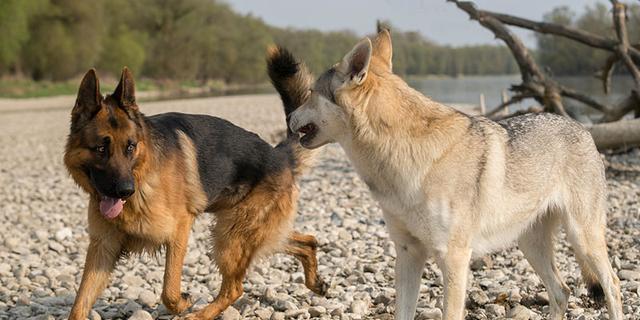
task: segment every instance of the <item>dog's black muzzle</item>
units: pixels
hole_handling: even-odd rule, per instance
[[[125,199],[135,193],[135,184],[132,176],[124,177],[119,177],[104,170],[92,169],[94,170],[90,170],[90,179],[95,188],[101,195],[112,198]]]

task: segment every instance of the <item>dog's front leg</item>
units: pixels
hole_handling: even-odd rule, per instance
[[[447,248],[447,252],[443,253],[438,259],[438,263],[443,275],[444,283],[444,311],[443,320],[464,320],[466,290],[467,280],[471,254],[471,249],[465,246],[450,246]]]
[[[163,289],[162,296],[162,301],[169,311],[175,314],[181,313],[192,305],[191,299],[186,295],[181,294],[181,278],[184,260],[186,253],[193,218],[188,221],[181,222],[174,233],[174,238],[167,244],[166,253],[166,258]]]
[[[421,246],[417,246],[413,243],[409,243],[395,242],[395,247],[397,252],[397,256],[395,269],[396,293],[396,319],[401,320],[410,320],[414,319],[416,308],[418,295],[423,271],[426,260],[426,255],[424,251],[420,250]]]
[[[69,319],[74,320],[85,319],[94,303],[97,298],[107,285],[110,275],[113,270],[120,255],[122,246],[120,239],[114,239],[100,240],[92,238],[88,247],[82,279],[75,301],[70,313]]]
[[[402,222],[396,221],[392,215],[385,214],[385,219],[390,235],[395,247],[397,254],[395,270],[396,305],[395,316],[397,320],[413,320],[415,315],[417,301],[422,275],[427,257],[427,252],[423,245],[417,238],[413,237],[407,229],[403,227]]]

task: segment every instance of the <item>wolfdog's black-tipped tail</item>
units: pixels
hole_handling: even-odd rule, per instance
[[[308,99],[311,86],[311,75],[306,66],[295,58],[291,52],[284,48],[277,46],[273,46],[268,49],[267,58],[268,73],[272,83],[279,94],[283,103],[285,114],[287,116]]]
[[[581,268],[583,280],[588,290],[588,295],[595,301],[596,305],[603,306],[605,303],[605,296],[603,288],[599,282],[596,275],[591,271],[591,269],[583,259],[577,259],[578,262]]]
[[[267,64],[268,74],[273,85],[279,94],[283,103],[286,118],[309,98],[312,80],[311,74],[303,63],[297,60],[287,49],[277,46],[273,46],[267,49]],[[287,127],[287,138],[278,145],[278,148],[286,148],[292,155],[294,166],[294,175],[298,176],[306,169],[312,165],[315,151],[303,148],[298,141],[298,136]]]

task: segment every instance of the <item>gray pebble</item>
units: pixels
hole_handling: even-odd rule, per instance
[[[360,300],[355,300],[351,303],[350,308],[350,313],[351,313],[362,316],[367,314],[369,310],[368,309],[368,303],[364,301]]]
[[[491,316],[490,318],[493,318],[504,317],[506,313],[505,308],[504,306],[497,304],[488,304],[484,306],[484,307],[487,312],[487,314]]]
[[[620,270],[618,273],[618,277],[622,280],[640,280],[640,272],[631,270]]]
[[[509,311],[506,317],[518,320],[527,320],[531,319],[532,315],[532,314],[531,310],[530,310],[524,306],[520,305],[517,305],[509,310]]]
[[[273,312],[272,311],[268,309],[261,308],[254,311],[254,312],[257,317],[262,320],[268,320],[270,319]]]
[[[62,241],[66,239],[70,238],[73,236],[72,229],[67,227],[66,227],[59,229],[55,234],[55,239],[58,241]]]
[[[153,317],[147,311],[139,309],[134,312],[133,313],[128,319],[131,320],[153,320]]]
[[[428,320],[432,319],[434,320],[438,320],[442,319],[442,312],[441,310],[437,308],[432,308],[434,309],[429,309],[421,311],[416,319],[421,320]]]
[[[89,314],[89,320],[100,320],[102,319],[100,315],[97,311],[92,309]]]
[[[149,290],[142,290],[139,295],[138,297],[138,301],[144,306],[148,307],[152,307],[156,305],[157,299],[155,293]]]
[[[308,309],[309,314],[313,317],[319,317],[322,315],[326,314],[327,311],[325,307],[321,306],[313,306]]]
[[[232,306],[229,306],[223,313],[221,317],[221,320],[238,320],[242,318],[242,317],[239,311]]]

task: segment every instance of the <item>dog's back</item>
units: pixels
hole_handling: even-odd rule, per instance
[[[505,129],[508,138],[507,145],[507,180],[514,191],[527,190],[527,185],[538,188],[542,186],[558,189],[563,188],[562,192],[573,192],[579,189],[584,191],[584,179],[588,179],[588,184],[592,190],[602,191],[605,187],[604,174],[604,166],[591,136],[582,126],[574,121],[558,115],[546,113],[531,114],[510,118],[497,123]]]
[[[238,191],[248,191],[268,175],[278,174],[284,170],[290,169],[290,160],[287,153],[283,152],[271,146],[257,135],[237,126],[226,120],[206,115],[185,114],[172,112],[152,116],[148,118],[150,124],[157,142],[161,148],[167,150],[179,147],[184,148],[180,140],[180,133],[185,134],[193,144],[199,177],[202,188],[206,194],[208,207],[214,205],[216,200],[224,198],[225,194],[233,190]]]
[[[604,211],[605,180],[603,163],[590,135],[581,125],[569,119],[554,114],[540,113],[510,118],[496,123],[483,117],[470,117],[469,128],[461,142],[452,146],[452,151],[448,152],[433,171],[443,181],[441,185],[447,185],[446,178],[454,184],[453,189],[466,190],[468,197],[483,218],[479,223],[478,233],[474,245],[474,250],[478,255],[504,246],[518,238],[520,234],[549,210],[564,211],[578,207],[584,208],[583,219],[602,218]],[[586,204],[582,199],[588,199]]]

